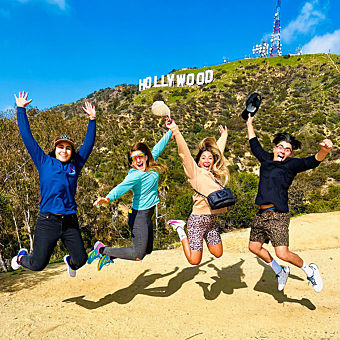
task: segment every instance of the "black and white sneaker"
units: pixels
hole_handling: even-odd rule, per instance
[[[75,277],[76,275],[76,270],[72,269],[70,264],[71,256],[69,255],[65,255],[64,257],[64,261],[67,266],[67,271],[70,277]]]
[[[323,281],[320,274],[319,270],[316,264],[312,263],[308,266],[313,270],[313,275],[309,277],[307,277],[307,279],[313,286],[315,292],[321,292],[323,288]]]

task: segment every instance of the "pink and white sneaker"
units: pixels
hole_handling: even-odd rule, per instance
[[[167,224],[168,223],[176,232],[177,228],[180,228],[184,230],[184,225],[185,227],[186,222],[182,220],[168,220]]]

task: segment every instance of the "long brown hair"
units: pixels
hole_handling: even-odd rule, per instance
[[[154,159],[150,150],[146,144],[140,142],[136,142],[130,149],[127,153],[128,163],[129,167],[132,168],[132,161],[130,157],[131,153],[135,151],[139,150],[143,152],[147,157],[146,165],[147,165],[145,172],[146,171],[154,170],[159,169],[163,169],[165,172],[166,177],[168,174],[168,167],[164,164],[157,163]]]
[[[230,175],[226,160],[223,154],[218,147],[216,140],[214,137],[207,137],[200,142],[199,147],[199,151],[195,159],[196,163],[199,164],[199,161],[201,156],[204,151],[208,151],[213,155],[214,161],[212,171],[215,175],[222,180],[225,185],[228,182]]]

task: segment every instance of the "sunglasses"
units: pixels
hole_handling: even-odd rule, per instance
[[[129,157],[129,159],[132,163],[133,162],[137,161],[137,159],[141,159],[145,157],[145,154],[141,152],[141,153],[135,155],[131,157]]]

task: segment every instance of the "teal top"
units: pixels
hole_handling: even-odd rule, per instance
[[[134,169],[130,169],[125,179],[121,183],[111,190],[109,194],[105,197],[110,198],[110,202],[117,199],[130,190],[133,192],[132,208],[136,210],[145,210],[155,206],[159,202],[158,191],[158,184],[159,176],[158,172],[154,170],[146,171],[142,171]],[[152,150],[152,156],[156,161],[165,148],[172,135],[171,129],[169,130],[155,146]]]

